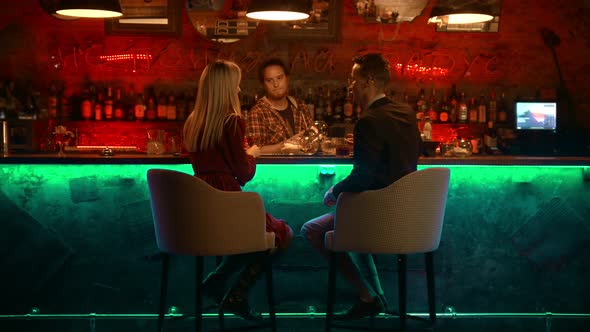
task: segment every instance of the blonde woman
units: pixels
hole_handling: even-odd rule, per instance
[[[254,177],[256,166],[255,158],[260,154],[260,149],[256,144],[249,148],[244,144],[245,132],[245,123],[242,117],[238,93],[240,92],[241,71],[238,65],[230,61],[218,60],[206,66],[201,74],[195,107],[185,122],[183,130],[184,141],[195,175],[219,190],[234,191],[241,191],[241,187]],[[260,319],[260,314],[251,309],[248,302],[248,293],[261,274],[263,256],[259,254],[226,256],[221,264],[203,282],[205,296],[223,306],[224,310],[249,320]],[[273,217],[267,213],[267,230],[275,232],[278,248],[286,248],[292,239],[292,230],[284,221]],[[228,293],[226,286],[232,276],[241,271]],[[227,292],[228,296],[220,303]]]

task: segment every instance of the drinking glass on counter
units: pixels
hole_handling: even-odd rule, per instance
[[[75,136],[72,131],[67,130],[66,126],[60,125],[59,125],[54,128],[54,132],[53,132],[56,145],[58,146],[58,152],[57,156],[60,157],[65,157],[64,147],[65,149],[65,147],[69,142],[71,138],[75,137]]]
[[[334,139],[329,137],[326,137],[321,143],[321,150],[323,155],[335,155],[336,153],[336,143]]]
[[[169,137],[169,149],[170,153],[174,156],[180,156],[182,152],[182,139],[180,135],[172,135],[170,136]]]
[[[351,144],[347,141],[345,137],[340,137],[336,138],[332,138],[335,140],[335,154],[338,156],[347,156],[351,155],[352,151],[352,144]]]
[[[156,154],[157,155],[163,154],[166,150],[164,143],[164,130],[158,129],[147,129],[147,133],[146,150],[148,155]]]

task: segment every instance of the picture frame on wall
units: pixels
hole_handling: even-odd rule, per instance
[[[274,23],[266,23],[269,27],[269,32],[272,38],[279,39],[323,40],[322,41],[339,39],[341,32],[342,8],[342,0],[313,0],[309,19],[302,21]]]
[[[247,5],[247,0],[187,0],[185,9],[188,17],[192,25],[201,36],[211,41],[225,43],[232,43],[246,38],[256,30],[258,24],[258,20],[251,19],[246,17]]]
[[[105,34],[110,35],[159,35],[178,36],[182,34],[182,6],[183,0],[153,0],[148,2],[137,0],[120,0],[121,7],[124,15],[118,18],[105,19]]]

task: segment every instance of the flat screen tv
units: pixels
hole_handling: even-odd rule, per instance
[[[555,131],[557,128],[557,101],[515,101],[515,126],[516,130],[525,131]]]

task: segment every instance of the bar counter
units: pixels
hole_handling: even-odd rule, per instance
[[[160,262],[154,236],[146,175],[149,168],[171,169],[193,174],[185,157],[116,154],[110,157],[88,154],[67,153],[66,157],[37,154],[15,154],[0,158],[0,233],[2,272],[0,279],[0,313],[23,314],[37,306],[45,314],[98,313],[155,313],[157,304]],[[451,168],[451,181],[440,249],[435,254],[436,287],[438,312],[485,312],[521,313],[550,312],[580,313],[588,312],[587,300],[590,296],[588,260],[590,254],[590,157],[479,156],[466,158],[422,158],[418,169],[443,166]],[[268,212],[287,222],[297,234],[303,222],[332,210],[321,204],[324,191],[350,173],[352,159],[347,157],[265,156],[258,159],[256,176],[243,189],[261,194]],[[306,312],[311,306],[323,313],[328,265],[297,235],[291,247],[274,262],[278,312]],[[173,261],[169,299],[182,312],[192,312],[193,261],[184,256]],[[409,258],[408,295],[410,312],[426,312],[422,257]],[[392,257],[379,257],[378,264],[389,303],[395,304],[397,295],[395,261]],[[339,282],[338,294],[344,307],[356,297],[344,282]],[[262,285],[257,285],[251,300],[254,307],[265,309]],[[424,201],[421,206],[427,210],[430,202]]]
[[[155,165],[178,164],[185,164],[189,163],[188,159],[180,156],[164,155],[147,155],[143,153],[115,154],[111,156],[102,156],[97,153],[68,153],[63,157],[58,157],[55,153],[50,154],[10,154],[6,156],[0,157],[0,164],[151,164]],[[518,156],[510,155],[490,156],[486,155],[482,156],[477,155],[469,157],[420,157],[419,165],[500,165],[504,166],[515,165],[578,166],[590,166],[590,157],[565,157],[543,156]],[[340,156],[301,156],[279,155],[263,155],[257,159],[257,164],[352,164],[352,158]]]

